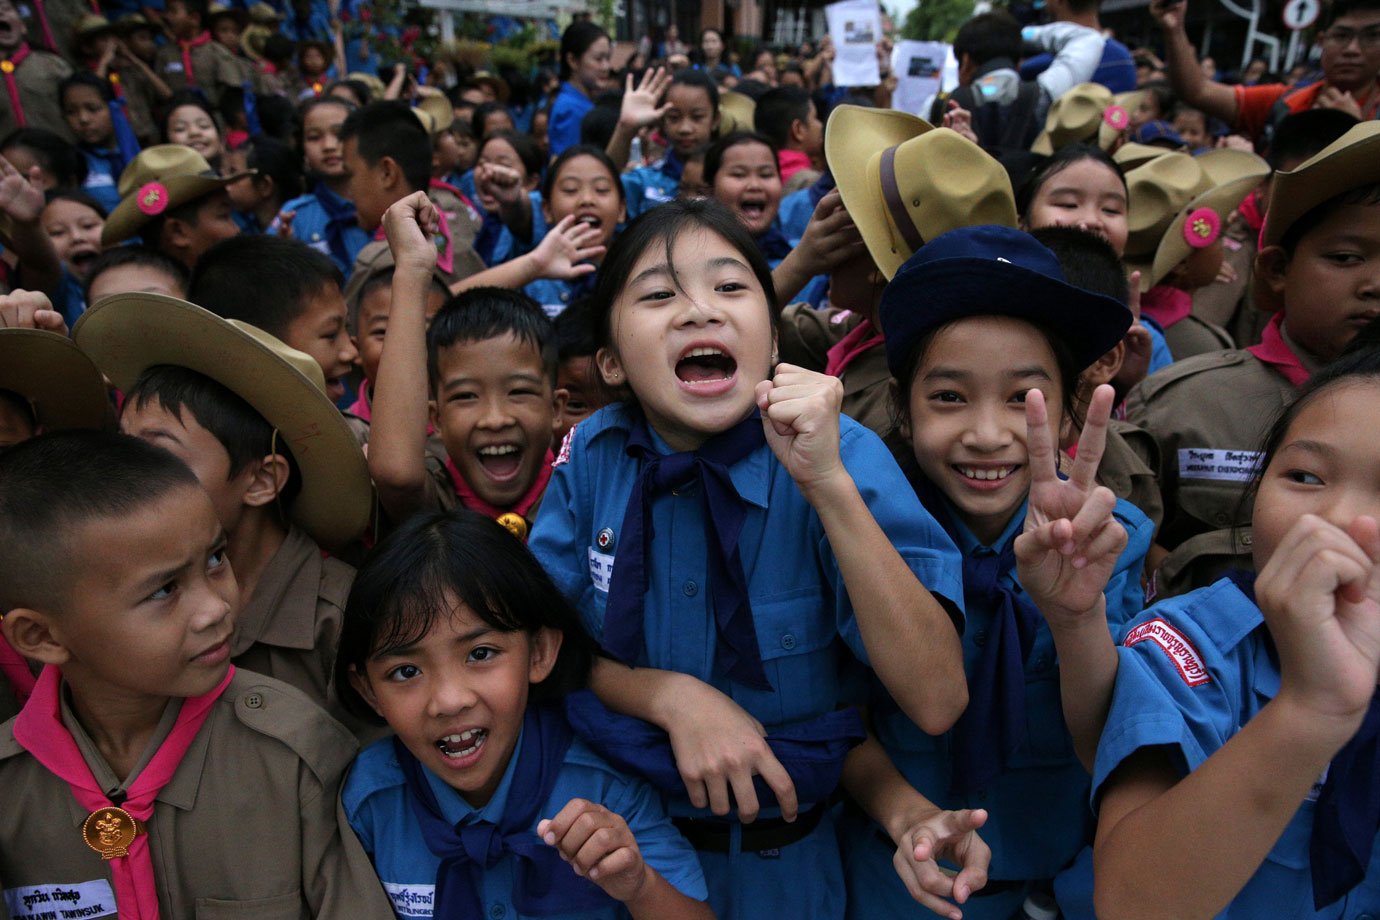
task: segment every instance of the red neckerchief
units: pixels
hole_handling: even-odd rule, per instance
[[[1158,285],[1141,295],[1141,311],[1159,324],[1163,330],[1167,330],[1190,315],[1192,308],[1192,296],[1187,292],[1168,285]]]
[[[94,814],[116,807],[99,786],[60,714],[61,671],[51,664],[42,671],[32,696],[13,724],[13,738],[53,774],[67,782],[77,803]],[[127,789],[127,798],[118,806],[146,826],[152,814],[156,796],[171,779],[209,715],[213,704],[227,688],[235,670],[232,665],[221,683],[208,694],[185,699],[172,729],[157,751]],[[120,920],[159,920],[159,903],[147,830],[130,841],[127,854],[109,859]],[[78,845],[73,832],[73,845]]]
[[[497,508],[478,497],[462,476],[452,459],[447,457],[446,468],[461,504],[467,509],[476,511],[495,519],[506,513],[515,513],[525,518],[528,511],[541,497],[550,479],[554,457],[552,452],[548,450],[534,482],[527,492],[510,508]]]
[[[859,357],[869,350],[883,344],[885,338],[875,331],[870,321],[864,318],[858,325],[827,351],[826,374],[838,377]]]
[[[194,87],[197,85],[193,70],[191,51],[210,43],[211,37],[209,31],[205,31],[196,37],[188,41],[179,41],[184,71],[188,86]]]
[[[33,693],[37,680],[24,657],[15,650],[0,633],[0,673],[8,680],[21,706],[26,702]]]
[[[37,14],[45,43],[49,51],[56,54],[61,54],[50,27],[46,12],[44,0],[33,0],[35,10]],[[96,14],[101,14],[98,9]]]
[[[1282,336],[1283,311],[1279,311],[1272,319],[1263,332],[1261,342],[1246,349],[1260,361],[1270,366],[1279,373],[1295,387],[1300,387],[1309,380],[1310,374],[1297,355]]]
[[[17,69],[32,52],[27,43],[21,43],[15,52],[6,60],[0,63],[0,71],[3,75],[12,109],[15,114],[17,125],[22,128],[27,126],[27,122],[20,98],[19,89],[14,74]]]

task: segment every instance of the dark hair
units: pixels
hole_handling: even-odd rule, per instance
[[[206,251],[196,263],[188,288],[188,300],[220,316],[249,323],[282,340],[286,340],[288,328],[304,311],[309,301],[328,287],[339,288],[343,281],[340,271],[331,258],[300,241],[271,234],[243,234],[219,242]]]
[[[1098,146],[1084,143],[1066,145],[1034,166],[1020,187],[1016,197],[1017,212],[1024,218],[1028,215],[1031,204],[1043,186],[1055,176],[1081,161],[1090,160],[1106,167],[1117,175],[1125,192],[1126,184],[1123,171],[1113,158]]]
[[[535,140],[529,135],[509,130],[492,132],[484,138],[479,147],[480,153],[490,141],[501,140],[511,146],[530,178],[540,177],[543,165],[542,156]]]
[[[432,144],[427,132],[405,103],[393,100],[375,102],[351,112],[340,130],[341,143],[356,138],[359,156],[372,167],[386,157],[393,159],[398,165],[410,189],[416,191],[428,189],[431,176]]]
[[[1154,80],[1143,85],[1139,89],[1147,92],[1153,97],[1157,110],[1156,119],[1164,119],[1171,112],[1176,102],[1176,98],[1169,83],[1163,80]]]
[[[58,201],[64,200],[79,203],[98,213],[103,221],[109,216],[104,206],[85,190],[78,188],[56,188],[45,193],[45,205]]]
[[[83,299],[90,303],[90,291],[95,279],[107,271],[124,266],[139,266],[163,273],[173,280],[181,291],[186,291],[189,283],[189,272],[184,264],[167,256],[157,249],[144,245],[112,247],[101,252],[90,266],[83,291]]]
[[[81,526],[97,520],[119,520],[143,510],[177,488],[200,488],[196,477],[188,467],[169,452],[127,435],[92,431],[63,431],[34,437],[0,454],[0,576],[0,614],[21,607],[48,609],[63,602],[82,568],[80,559],[71,554],[70,541]]]
[[[221,120],[213,108],[197,92],[190,90],[183,90],[175,93],[165,101],[160,109],[159,122],[162,137],[165,143],[172,143],[168,139],[168,123],[173,113],[180,107],[191,106],[199,109],[207,115],[216,127],[218,134],[224,135]]]
[[[208,22],[209,0],[174,0],[182,5],[187,12],[199,16],[203,23]]]
[[[323,96],[329,96],[335,88],[340,87],[348,89],[359,101],[359,105],[366,105],[373,101],[373,94],[368,84],[358,79],[345,78],[336,81],[326,88]]]
[[[556,664],[547,679],[532,688],[530,700],[539,702],[557,699],[587,684],[596,646],[580,624],[579,615],[527,548],[501,525],[477,512],[463,510],[415,514],[377,545],[358,570],[345,607],[334,671],[335,688],[346,711],[376,725],[384,722],[352,687],[351,673],[363,676],[369,659],[419,642],[460,604],[497,631],[534,633],[546,627],[563,634]]]
[[[58,98],[60,106],[64,103],[66,94],[70,89],[80,86],[90,88],[97,92],[103,102],[108,104],[115,98],[109,82],[88,71],[81,71],[75,73],[58,83]]]
[[[959,61],[965,53],[970,56],[973,63],[979,67],[993,60],[1004,58],[1016,61],[1021,57],[1022,45],[1021,27],[1019,21],[1004,10],[996,10],[972,17],[960,27],[953,43],[953,53]]]
[[[478,287],[464,291],[447,302],[432,320],[427,333],[428,372],[433,389],[440,383],[439,357],[441,350],[460,343],[479,342],[511,335],[534,348],[540,356],[544,368],[554,383],[557,366],[557,352],[555,331],[551,321],[535,301],[520,291],[494,287]]]
[[[1280,245],[1288,256],[1292,257],[1297,246],[1304,236],[1322,223],[1338,210],[1344,207],[1354,205],[1373,206],[1380,205],[1380,183],[1372,183],[1352,188],[1315,206],[1294,221],[1286,230],[1280,240]]]
[[[585,144],[579,144],[566,149],[548,166],[541,188],[543,199],[550,202],[559,175],[567,163],[578,157],[587,156],[595,158],[608,170],[620,201],[626,202],[626,192],[621,181],[618,170],[602,148]]]
[[[685,67],[674,74],[667,90],[668,94],[671,88],[682,86],[697,88],[703,90],[707,95],[710,101],[712,117],[717,117],[720,110],[720,93],[717,84],[705,71]]]
[[[811,96],[804,88],[787,85],[776,87],[764,94],[757,102],[754,117],[754,124],[757,131],[767,138],[778,148],[785,147],[790,138],[790,131],[795,121],[807,122],[813,107]]]
[[[85,158],[75,145],[70,143],[54,132],[41,128],[20,128],[10,133],[0,143],[0,153],[16,148],[23,148],[29,151],[43,169],[55,177],[58,186],[71,187],[82,187],[88,175],[88,166]]]
[[[275,453],[285,458],[289,468],[289,477],[278,497],[281,508],[290,506],[301,490],[301,478],[297,463],[285,438],[275,435],[275,428],[243,398],[222,384],[194,370],[174,365],[155,365],[144,370],[126,394],[125,405],[141,410],[153,400],[184,424],[184,410],[222,445],[229,458],[228,478],[232,479],[262,457]]]
[[[1053,253],[1058,260],[1066,282],[1081,289],[1109,297],[1124,305],[1129,301],[1128,282],[1124,267],[1110,244],[1101,236],[1075,227],[1049,226],[1030,231],[1030,235]]]
[[[1285,164],[1295,160],[1299,163],[1312,157],[1344,135],[1359,122],[1354,116],[1336,109],[1317,108],[1291,114],[1280,121],[1273,132],[1266,158],[1271,168],[1277,170],[1284,168]]]
[[[352,286],[350,294],[346,299],[347,317],[347,327],[352,335],[362,335],[365,331],[359,327],[359,317],[364,302],[370,293],[380,288],[389,288],[391,305],[391,288],[396,266],[391,263],[373,270],[361,269],[362,272],[368,272],[366,279],[357,286]],[[427,292],[428,296],[434,290],[448,298],[452,295],[442,280],[433,273]]]
[[[161,248],[163,231],[169,221],[176,220],[194,227],[199,223],[201,209],[213,198],[228,197],[228,193],[222,188],[215,188],[192,200],[173,207],[143,224],[138,231],[140,240],[147,246],[157,249]]]
[[[600,39],[609,37],[605,30],[591,21],[577,21],[571,23],[562,34],[559,52],[559,78],[563,81],[568,80],[573,72],[567,59],[570,55],[578,59],[584,55],[592,45]]]
[[[241,149],[246,149],[246,168],[257,171],[259,178],[270,178],[273,182],[278,206],[301,195],[304,184],[297,153],[288,145],[271,137],[258,136],[251,138]]]
[[[258,136],[271,138],[285,144],[292,145],[294,141],[294,132],[296,112],[293,104],[286,97],[270,94],[258,94],[256,98],[256,109],[261,129]]]
[[[722,238],[744,258],[763,289],[771,322],[776,324],[776,294],[770,267],[751,236],[733,212],[714,199],[674,200],[663,203],[635,218],[614,241],[601,266],[590,306],[590,323],[599,346],[612,346],[611,316],[614,302],[638,261],[650,247],[662,244],[675,283],[679,286],[679,271],[675,266],[673,255],[674,245],[683,233],[696,230],[705,230]]]
[[[295,43],[286,36],[278,32],[274,32],[265,39],[263,50],[263,55],[266,60],[275,64],[290,62],[295,55],[296,50]]]
[[[1323,15],[1324,19],[1321,27],[1324,29],[1328,28],[1339,19],[1345,16],[1360,12],[1373,12],[1380,11],[1380,0],[1334,0],[1326,9]]]
[[[505,104],[498,102],[485,102],[476,107],[471,117],[471,132],[476,137],[486,137],[488,133],[484,126],[489,115],[497,112],[507,116],[510,124],[514,124],[511,112]]]
[[[327,106],[337,106],[345,110],[347,118],[359,109],[349,101],[339,97],[321,96],[306,100],[297,107],[294,122],[293,137],[297,153],[300,157],[305,157],[305,122],[308,115],[318,107]]]
[[[600,149],[606,148],[617,126],[620,114],[618,97],[614,93],[600,94],[595,105],[581,118],[579,141],[581,145],[596,147]]]
[[[707,185],[712,186],[728,150],[739,145],[755,143],[765,146],[771,151],[773,166],[779,171],[778,149],[772,141],[760,133],[744,131],[735,131],[720,138],[711,145],[705,155],[704,164],[704,180]]]

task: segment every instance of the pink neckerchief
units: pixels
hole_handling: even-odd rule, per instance
[[[1285,316],[1282,311],[1275,315],[1263,331],[1261,342],[1246,349],[1260,361],[1272,367],[1294,386],[1299,387],[1306,383],[1311,375],[1298,356],[1285,340],[1282,333],[1282,324]]]
[[[7,60],[0,64],[0,70],[3,74],[12,109],[15,114],[17,125],[22,128],[28,125],[21,101],[15,73],[17,69],[32,52],[27,43],[21,43],[15,52]]]
[[[1248,227],[1257,233],[1258,241],[1258,248],[1264,248],[1259,239],[1263,229],[1265,215],[1260,208],[1260,191],[1258,189],[1246,197],[1238,207],[1238,212]]]
[[[63,725],[60,708],[61,672],[50,664],[43,669],[32,696],[13,724],[13,737],[47,769],[68,783],[80,806],[93,812],[114,806],[99,786],[68,729]],[[228,686],[235,670],[231,665],[223,681],[209,694],[185,699],[170,733],[128,789],[127,799],[119,806],[145,825],[152,815],[155,797],[170,780],[209,715],[211,707]],[[147,832],[138,834],[128,848],[128,855],[110,860],[120,920],[159,920],[157,889]],[[80,846],[74,835],[73,846]]]
[[[778,152],[778,163],[781,182],[786,181],[798,172],[813,167],[810,157],[802,151],[784,149]]]
[[[29,699],[33,692],[37,679],[30,669],[26,659],[14,649],[0,633],[0,673],[8,680],[21,706]]]
[[[193,87],[197,85],[193,70],[191,52],[194,49],[208,44],[212,40],[209,31],[205,31],[189,41],[179,41],[184,72],[189,87]]]
[[[463,477],[451,458],[447,457],[446,468],[461,504],[467,509],[476,511],[495,519],[506,513],[515,513],[526,518],[527,512],[541,497],[551,476],[554,459],[552,452],[548,449],[537,477],[527,492],[511,507],[506,509],[498,508],[479,498]]]
[[[452,274],[454,270],[454,252],[450,227],[443,211],[438,222],[439,228],[439,235],[444,239],[444,247],[438,246],[437,265],[447,275]],[[374,241],[386,241],[386,235],[384,229],[381,224],[375,232],[373,237]]]
[[[872,348],[882,345],[884,341],[883,335],[876,333],[870,321],[864,318],[858,325],[827,351],[827,360],[825,373],[837,377],[841,375],[853,361]]]
[[[372,422],[372,415],[370,403],[368,396],[370,381],[366,378],[361,381],[356,400],[346,411],[366,422]]]
[[[1141,295],[1141,311],[1159,324],[1162,329],[1166,330],[1189,316],[1192,309],[1192,296],[1187,292],[1168,285],[1158,285]]]

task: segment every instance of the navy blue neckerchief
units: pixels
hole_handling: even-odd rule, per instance
[[[358,226],[356,209],[352,201],[336,194],[327,187],[324,182],[319,182],[313,192],[327,216],[325,235],[333,258],[341,265],[351,265],[353,261],[346,242],[345,235],[348,230]]]
[[[663,174],[677,183],[681,180],[685,163],[684,159],[680,157],[674,148],[668,148],[661,162],[656,169]]]
[[[495,251],[505,226],[497,214],[487,211],[482,211],[482,224],[473,244],[475,251],[488,266],[494,266]]]
[[[993,610],[992,624],[985,644],[980,649],[973,672],[968,677],[969,705],[954,728],[954,760],[950,791],[957,796],[979,791],[1003,773],[1011,756],[1028,740],[1025,664],[1033,647],[1042,615],[1029,599],[1001,578],[1016,567],[1014,543],[1020,532],[1019,528],[1001,547],[974,554],[964,553],[962,562],[965,608]],[[910,478],[923,505],[953,536],[954,514],[938,488],[917,471]]]
[[[747,580],[738,549],[747,509],[731,480],[729,468],[766,443],[761,418],[756,409],[742,422],[706,441],[697,451],[663,455],[657,451],[645,419],[638,412],[630,430],[625,452],[639,461],[640,468],[623,518],[621,547],[615,559],[604,620],[603,645],[610,655],[628,664],[636,664],[644,647],[644,602],[648,588],[647,561],[654,537],[652,505],[656,497],[688,482],[697,481],[702,499],[709,586],[716,629],[716,661],[731,680],[756,689],[771,690],[762,662],[748,594]]]
[[[809,187],[808,196],[812,209],[818,206],[820,200],[837,186],[830,169],[827,167],[816,182]]]
[[[607,908],[616,902],[594,884],[577,876],[555,848],[546,844],[531,829],[554,787],[573,735],[560,706],[529,705],[524,716],[522,739],[508,794],[507,809],[498,825],[482,820],[452,826],[446,819],[427,777],[426,770],[398,738],[393,745],[409,791],[408,798],[428,849],[440,859],[435,882],[434,917],[438,920],[483,920],[482,875],[509,855],[517,860],[511,902],[523,915],[546,916]]]
[[[1380,831],[1380,689],[1377,690],[1357,732],[1332,759],[1314,809],[1314,819],[1309,850],[1315,909],[1320,911],[1343,897],[1365,878],[1376,836]],[[1255,604],[1256,600],[1254,589],[1255,573],[1243,570],[1231,570],[1226,576]]]
[[[762,234],[754,238],[755,244],[764,257],[770,262],[778,262],[791,253],[792,247],[783,234],[778,224],[774,220],[769,229]]]

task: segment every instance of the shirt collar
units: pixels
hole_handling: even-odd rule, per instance
[[[757,507],[765,509],[769,506],[771,449],[768,445],[751,452],[748,456],[729,467],[730,478],[741,499]],[[631,430],[633,420],[625,407],[620,406],[609,422],[608,429]],[[649,424],[649,432],[654,446],[658,453],[667,454],[676,453]]]
[[[232,657],[239,656],[258,643],[284,648],[310,650],[316,647],[315,611],[319,594],[322,563],[319,547],[299,528],[291,526],[283,543],[264,568],[251,596],[241,609],[232,643]]]
[[[945,512],[942,522],[963,556],[972,556],[982,552],[995,553],[1017,534],[1019,528],[1023,528],[1028,505],[1028,499],[1022,502],[1021,506],[1011,518],[1001,534],[993,545],[984,545],[960,519],[953,505],[946,496],[941,496]]]

